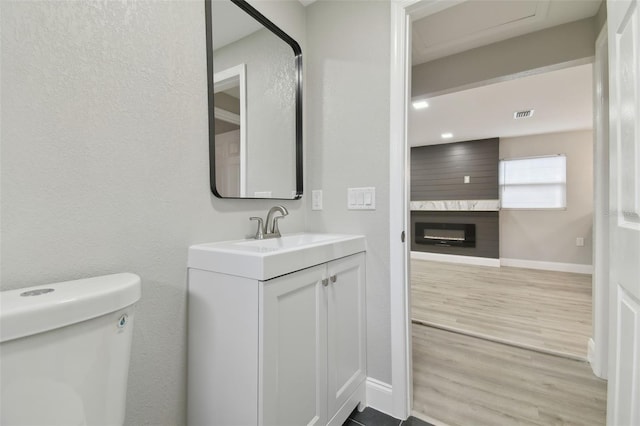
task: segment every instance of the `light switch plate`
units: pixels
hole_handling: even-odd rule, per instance
[[[323,197],[322,190],[312,190],[312,210],[322,210],[323,208]]]
[[[364,187],[362,188],[348,188],[347,201],[347,205],[349,210],[375,210],[375,187]]]
[[[464,183],[466,184],[470,183],[470,176],[464,176]]]

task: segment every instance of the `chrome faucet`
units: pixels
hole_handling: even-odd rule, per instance
[[[250,217],[250,220],[258,220],[258,227],[255,235],[255,239],[279,238],[281,235],[278,226],[278,220],[279,220],[288,215],[288,210],[283,205],[278,205],[271,208],[267,215],[266,222],[263,226],[263,219],[259,217]],[[280,213],[280,216],[275,216],[276,213]]]

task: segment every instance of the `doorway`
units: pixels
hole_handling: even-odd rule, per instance
[[[588,340],[591,336],[591,295],[593,204],[592,64],[584,64],[429,98],[430,107],[409,112],[409,143],[411,147],[411,203],[412,320],[422,324],[586,361]],[[466,239],[463,233],[450,239],[442,236],[444,230],[423,229],[424,224],[438,221],[438,227],[473,227],[473,239]],[[515,118],[524,104],[530,106],[528,118]],[[445,141],[439,134],[446,131],[454,135]],[[457,117],[474,115],[478,117],[460,122]]]
[[[404,4],[398,6],[396,12],[400,14],[404,13],[413,19],[445,9],[441,2],[404,2]],[[396,372],[402,368],[402,353],[396,353],[394,356],[394,398],[397,390],[396,384],[402,385],[402,381],[396,381]],[[403,299],[407,306],[410,304],[410,296],[407,292],[397,291],[392,291],[392,298]],[[405,48],[404,52],[411,41],[407,40],[396,40],[400,45],[397,50],[401,51]],[[407,223],[407,232],[410,233],[409,228],[410,218],[407,211],[402,215],[402,219]],[[392,202],[395,195],[399,199],[403,195],[408,197],[408,193],[403,194],[394,194],[392,189]],[[410,326],[408,320],[404,325],[405,332],[409,333]],[[403,24],[399,18],[395,31],[397,31]],[[404,153],[395,154],[400,157],[405,156],[405,162],[408,155],[407,151]],[[392,139],[394,134],[393,128],[394,124],[399,125],[392,119]],[[405,367],[410,366],[410,356],[407,356],[407,361]],[[406,87],[404,86],[405,94],[409,99],[410,95]],[[392,337],[395,342],[398,337],[398,334],[394,333]],[[412,390],[407,387],[405,390],[410,396]],[[393,161],[394,148],[392,146],[392,165]],[[392,226],[392,244],[394,240],[393,235],[394,231]],[[392,254],[392,277],[393,275],[393,256]],[[394,330],[399,330],[403,327],[398,327]],[[394,90],[392,86],[392,98]],[[392,223],[394,214],[392,211]],[[393,110],[392,111],[392,117],[394,117]],[[408,24],[405,20],[404,25]],[[397,322],[396,325],[402,325]],[[407,57],[403,58],[408,61]]]
[[[513,418],[525,424],[540,421],[539,412],[567,421],[586,415],[582,423],[597,425],[605,422],[606,382],[596,379],[586,362],[588,341],[591,336],[591,274],[577,273],[590,268],[592,247],[577,235],[589,235],[592,227],[592,130],[564,128],[533,135],[506,135],[503,127],[494,130],[499,138],[412,147],[412,232],[411,274],[414,371],[414,415],[429,415],[428,420],[442,420],[449,424],[466,424],[480,413],[488,424],[508,424]],[[539,120],[531,121],[533,129],[522,126],[517,130],[528,132],[545,129],[544,116],[548,104],[563,105],[562,99],[576,97],[569,94],[573,82],[576,92],[583,92],[582,100],[568,110],[571,114],[586,105],[580,126],[591,126],[591,64],[506,82],[510,86],[520,82],[537,94],[554,101],[533,100],[512,86],[505,91],[527,104],[535,104]],[[442,230],[422,229],[422,220],[468,223],[475,228],[472,244],[462,245],[468,241],[462,233],[449,235]],[[487,90],[494,108],[499,112],[511,109],[500,106],[498,84],[465,91]],[[556,403],[569,397],[559,391],[572,386],[584,391],[574,405]],[[536,382],[555,384],[538,400],[527,391]],[[428,125],[430,110],[418,118],[422,126],[444,125],[444,120],[438,117]],[[468,200],[426,201],[420,195],[456,198],[462,193]],[[565,125],[573,121],[561,110],[549,114]],[[538,88],[531,80],[559,76],[557,84],[546,81]],[[432,98],[430,109],[440,107],[439,98]],[[498,212],[490,204],[499,198],[501,205]],[[551,375],[548,370],[559,364],[563,366]],[[526,375],[526,385],[513,378]],[[488,119],[481,130],[491,131]],[[455,366],[446,362],[448,357],[456,359]],[[526,184],[525,178],[534,178],[535,184]],[[412,142],[412,118],[411,114],[409,136]],[[583,260],[586,264],[572,263],[573,259]],[[580,85],[580,72],[587,74]],[[496,373],[508,365],[508,372]],[[509,361],[527,359],[521,364]],[[483,399],[491,391],[493,398]],[[543,96],[544,88],[552,93]]]

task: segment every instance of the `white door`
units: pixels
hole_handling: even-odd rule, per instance
[[[640,96],[639,92],[640,66],[640,14],[638,0],[607,0],[608,18],[610,98],[610,201],[611,205],[610,230],[611,241],[610,262],[611,313],[609,371],[607,422],[609,426],[623,426],[640,425]]]
[[[319,265],[261,283],[262,314],[259,346],[261,350],[259,370],[262,381],[259,387],[259,424],[266,426],[289,426],[326,425],[326,291],[321,281],[326,275],[326,265]]]
[[[330,262],[328,266],[328,326],[327,330],[328,366],[328,418],[330,421],[342,406],[364,380],[366,373],[366,324],[365,301],[365,253],[360,253]]]

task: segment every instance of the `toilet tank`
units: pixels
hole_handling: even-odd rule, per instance
[[[124,420],[127,382],[134,318],[134,304],[141,298],[141,280],[136,274],[123,273],[0,292],[0,424],[4,426],[23,425],[71,426],[82,425],[122,425]]]

